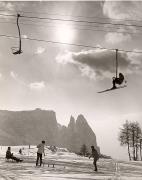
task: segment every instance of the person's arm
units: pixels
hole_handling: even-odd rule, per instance
[[[40,144],[38,144],[37,147],[38,149],[40,146]]]
[[[92,156],[92,153],[89,157],[89,160]]]
[[[9,158],[9,154],[7,150],[6,154],[6,158]]]

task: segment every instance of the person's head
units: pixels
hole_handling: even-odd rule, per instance
[[[94,150],[95,149],[94,146],[91,146],[91,149]]]
[[[45,141],[43,139],[42,144],[45,144]]]
[[[8,147],[9,152],[11,149],[11,147]]]

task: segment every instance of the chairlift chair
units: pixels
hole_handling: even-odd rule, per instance
[[[114,83],[114,80],[118,80],[119,78],[118,77],[118,49],[116,49],[116,68],[115,77],[112,78],[113,80]],[[121,86],[122,85],[121,84],[123,83],[118,84],[120,83],[116,83],[119,85],[121,85],[119,86],[114,86],[115,84],[114,85],[113,83],[113,87],[102,91],[97,92],[100,93],[101,93],[113,90],[116,90],[117,89],[126,87],[126,85]],[[127,81],[124,80],[125,84]],[[119,74],[123,75],[124,74],[120,73]]]
[[[21,54],[22,53],[21,46],[21,36],[19,24],[19,20],[20,14],[17,14],[17,24],[19,36],[19,47],[12,47],[11,50],[12,48],[12,52],[14,55]]]

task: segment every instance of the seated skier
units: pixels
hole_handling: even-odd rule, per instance
[[[24,161],[20,159],[14,156],[13,157],[13,153],[11,153],[11,147],[8,147],[6,154],[6,159],[11,159],[16,161],[17,162],[21,162]]]
[[[113,82],[113,88],[112,86],[113,89],[117,88],[116,85],[116,84],[121,85],[123,83],[124,79],[124,75],[121,73],[119,73],[119,77],[118,78],[114,77],[113,76],[113,80],[112,84]]]

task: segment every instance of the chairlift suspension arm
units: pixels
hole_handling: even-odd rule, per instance
[[[118,49],[116,49],[116,79],[118,76]]]
[[[19,49],[21,52],[21,36],[19,24],[19,20],[20,14],[17,14],[17,24],[19,36]]]

